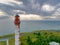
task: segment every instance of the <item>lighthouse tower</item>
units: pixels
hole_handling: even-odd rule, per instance
[[[20,19],[19,15],[16,15],[15,18],[14,23],[16,27],[15,34],[15,45],[21,45],[20,42],[21,44],[20,39]]]

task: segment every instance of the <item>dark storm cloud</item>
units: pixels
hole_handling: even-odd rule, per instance
[[[44,4],[52,5],[50,6],[55,6],[59,4],[60,2],[60,0],[16,0],[18,1],[22,1],[24,6],[25,6],[25,9],[26,13],[31,14],[36,14],[45,16],[50,15],[52,15],[58,7],[56,7],[56,9],[50,12],[46,11],[48,12],[44,11],[46,12],[42,11],[41,10],[41,9]]]
[[[50,16],[55,12],[58,7],[60,8],[59,6],[57,6],[60,2],[60,0],[16,0],[18,1],[14,0],[17,2],[19,2],[19,1],[24,3],[22,4],[21,5],[14,2],[8,2],[13,5],[4,4],[0,3],[0,10],[1,10],[7,14],[10,15],[14,15],[14,13],[17,13],[12,10],[21,10],[26,12],[26,14],[35,14],[43,16]],[[44,6],[46,4],[56,7],[56,9],[52,11],[49,12],[47,11],[48,12],[44,11],[41,10],[42,6]]]
[[[0,10],[6,14],[10,15],[14,15],[14,13],[17,13],[13,11],[16,10],[24,10],[21,8],[20,7],[18,4],[10,2],[12,5],[4,4],[0,3]],[[22,11],[21,13],[23,13]]]
[[[28,5],[32,3],[32,1],[34,2],[33,3],[37,4],[35,3],[43,4],[43,3],[48,1],[48,0],[14,0],[17,1],[21,1],[25,4],[23,5]]]
[[[45,3],[47,3],[51,5],[56,5],[60,3],[60,0],[49,0]]]
[[[13,6],[5,4],[1,4],[0,2],[0,10],[1,10],[7,14],[10,15],[13,13],[11,13],[14,8]]]

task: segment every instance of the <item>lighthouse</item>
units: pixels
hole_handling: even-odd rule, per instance
[[[20,42],[21,44],[20,39],[20,17],[21,16],[17,15],[15,17],[14,23],[16,28],[15,33],[15,45],[21,45]]]

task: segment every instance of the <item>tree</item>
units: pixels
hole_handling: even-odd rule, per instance
[[[32,41],[28,35],[27,41],[28,45],[33,45]]]

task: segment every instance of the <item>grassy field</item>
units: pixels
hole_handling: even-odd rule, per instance
[[[0,41],[0,45],[6,45],[6,42],[4,41]]]
[[[54,41],[60,43],[60,32],[58,31],[50,31],[44,30],[46,31],[42,30],[40,31],[28,32],[21,33],[21,45],[49,45],[49,41],[50,42]],[[15,38],[10,38],[9,41],[9,45],[15,45],[14,41],[15,42],[15,40],[14,40]],[[14,37],[14,34],[9,34],[11,35],[1,36],[0,35],[0,40],[1,38]],[[4,42],[0,41],[0,45],[6,45],[6,44],[5,40]]]

